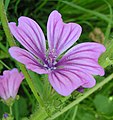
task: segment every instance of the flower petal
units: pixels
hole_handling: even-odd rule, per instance
[[[57,56],[64,52],[66,50],[74,44],[74,42],[76,42],[78,40],[82,30],[81,26],[75,23],[69,23],[67,24],[63,23],[61,16],[60,12],[59,14],[56,10],[52,12],[49,17],[47,25],[47,34],[48,40],[50,51],[55,50],[57,53],[56,52]]]
[[[0,97],[5,100],[9,99],[11,97],[15,98],[17,94],[19,87],[21,83],[24,78],[23,74],[18,72],[19,71],[15,68],[11,70],[6,70],[3,72],[3,76],[0,76]]]
[[[0,76],[0,97],[5,100],[9,98],[10,96],[10,94],[8,94],[9,90],[8,91],[7,80],[7,76]],[[9,76],[8,75],[8,77],[9,77]]]
[[[23,17],[25,16],[21,17],[20,17],[18,21],[19,21],[18,27],[17,25],[16,27],[16,23],[12,22],[9,23],[9,27],[11,31],[11,32],[18,41],[28,50],[33,54],[41,59],[44,59],[46,50],[45,38],[43,33],[41,29],[37,23],[33,20],[27,17]]]
[[[95,79],[90,79],[92,80],[88,79],[87,78],[87,83],[83,84],[82,87],[87,88],[93,88],[91,87],[95,86],[96,82]]]
[[[10,79],[9,79],[9,92],[10,92],[10,94],[12,97],[15,98],[16,95],[18,91],[20,85],[22,81],[24,79],[24,76],[23,75],[22,72],[19,73],[18,70],[15,68],[10,71]],[[11,90],[12,87],[13,89]],[[11,95],[11,93],[13,94]],[[11,82],[11,81],[13,81]],[[14,84],[14,85],[13,85]],[[13,91],[12,90],[13,90]]]
[[[49,72],[45,70],[43,65],[42,65],[37,61],[39,60],[35,58],[32,54],[25,50],[18,47],[11,47],[9,50],[10,55],[15,59],[20,62],[26,65],[26,68],[40,74],[47,73]]]
[[[98,59],[100,55],[104,52],[105,52],[105,47],[102,45],[97,43],[89,42],[87,43],[85,43],[79,44],[74,47],[67,52],[61,59],[57,64],[57,66],[65,66],[63,67],[72,69],[76,68],[74,69],[78,68],[81,69],[86,72],[90,74],[98,75],[103,76],[104,74],[104,70],[98,63]]]
[[[94,81],[95,79],[90,75],[86,73],[79,70],[65,69],[61,68],[63,69],[59,69],[54,71],[49,74],[49,80],[54,89],[60,94],[64,96],[66,96],[70,95],[73,91],[86,83],[88,83],[90,81]],[[92,88],[92,85],[91,86]]]
[[[9,76],[10,77],[6,79],[7,83],[7,87],[8,91],[7,92],[10,96],[11,97],[15,98],[17,94],[19,87],[21,83],[24,78],[23,74],[18,72],[19,71],[15,68],[11,70],[4,71],[3,75],[5,76]],[[4,81],[3,82],[4,84]]]

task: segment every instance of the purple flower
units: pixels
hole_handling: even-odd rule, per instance
[[[6,117],[7,119],[9,115],[6,113],[2,116],[6,119]]]
[[[95,80],[92,75],[98,75],[102,76],[104,75],[104,71],[102,67],[98,64],[98,59],[101,54],[105,51],[105,47],[102,45],[97,43],[89,42],[84,43],[76,45],[66,52],[62,58],[59,56],[63,53],[75,43],[79,38],[82,30],[81,26],[75,23],[69,23],[67,24],[62,22],[61,14],[59,13],[55,10],[50,14],[47,25],[47,37],[49,49],[46,52],[46,41],[43,33],[41,29],[37,23],[33,20],[29,18],[24,16],[20,17],[18,21],[19,21],[18,26],[13,22],[9,23],[9,27],[11,31],[11,32],[15,37],[26,49],[26,50],[22,49],[18,47],[13,47],[9,49],[9,52],[13,58],[22,63],[26,65],[26,68],[40,74],[48,74],[49,80],[49,81],[55,90],[60,94],[64,96],[66,96],[72,93],[73,91],[81,86],[85,88],[90,88],[94,86],[95,84]]]
[[[3,75],[0,75],[0,97],[5,100],[9,99],[10,97],[15,98],[17,94],[19,87],[21,83],[24,78],[23,74],[18,72],[19,71],[15,68],[11,70],[5,70],[3,73]]]

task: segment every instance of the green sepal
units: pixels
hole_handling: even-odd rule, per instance
[[[2,99],[1,101],[9,107],[13,105],[16,99],[17,101],[19,99],[19,95],[18,94],[15,98],[15,99],[11,97],[9,99],[5,100]]]

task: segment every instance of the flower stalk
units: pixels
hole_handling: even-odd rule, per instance
[[[64,113],[65,112],[72,108],[73,107],[78,104],[85,99],[90,95],[103,86],[113,79],[113,73],[110,75],[101,82],[99,83],[94,87],[89,90],[77,99],[68,105],[58,112],[52,115],[50,118],[46,119],[47,120],[53,120]]]
[[[15,42],[14,41],[13,36],[12,36],[8,26],[8,21],[6,16],[6,12],[5,12],[3,0],[0,0],[0,16],[3,28],[5,32],[7,40],[8,40],[10,46],[15,46]]]
[[[10,111],[10,115],[13,116],[12,109],[12,105],[9,106]]]

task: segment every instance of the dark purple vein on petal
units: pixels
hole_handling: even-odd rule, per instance
[[[43,48],[40,40],[39,37],[36,32],[33,28],[30,22],[29,21],[29,25],[27,22],[25,23],[31,28],[38,39],[37,39],[39,43],[41,48],[43,51],[44,53],[44,49]],[[36,25],[34,24],[36,27],[39,33],[40,34],[40,33]],[[42,38],[41,35],[40,36],[40,38]],[[33,43],[35,44],[34,41]]]
[[[61,31],[61,32],[57,41],[56,45],[56,49],[58,49],[59,44],[60,44],[63,33],[64,28],[64,24]]]
[[[72,30],[72,25],[71,28],[69,29],[71,29],[64,41],[63,43],[66,43],[65,45],[66,47],[67,43],[66,41],[70,36],[70,35],[76,27],[75,26]],[[59,49],[59,52],[61,48],[62,49],[64,45],[65,44],[61,44],[58,49]],[[69,42],[68,40],[68,43],[72,40],[72,38]],[[75,35],[74,34],[74,36],[75,36]]]
[[[78,71],[81,72],[83,71],[77,70],[79,69],[71,69],[71,70],[64,68],[63,71],[65,71],[69,73],[70,72],[77,76],[80,80],[84,79],[80,77],[82,76],[79,76],[76,72],[71,71],[73,70],[75,71],[76,70],[78,73]],[[67,76],[69,80],[72,81],[69,77],[65,74],[66,78]],[[85,80],[81,81],[84,82],[84,81]],[[61,74],[63,74],[62,72]]]
[[[19,32],[18,33],[22,39],[21,38],[21,42],[23,42],[23,44],[27,45],[27,48],[28,46],[31,52],[32,50],[32,54],[35,54],[37,58],[40,57],[43,61],[43,59],[42,55],[37,53],[35,50],[36,49],[33,49],[31,45],[23,38]]]
[[[24,54],[20,53],[19,52],[20,56],[24,56],[24,57],[28,58],[35,63],[37,64],[35,65],[40,65],[38,66],[42,67],[42,65],[38,63],[38,62],[29,56],[28,56]]]

